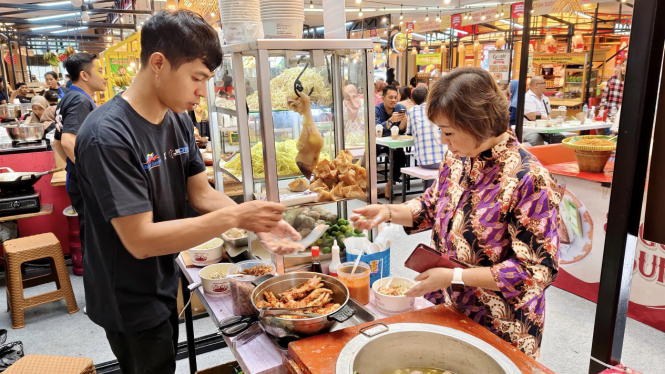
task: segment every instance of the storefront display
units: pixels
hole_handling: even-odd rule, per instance
[[[99,55],[101,64],[104,69],[107,85],[104,95],[105,100],[109,100],[119,92],[123,91],[131,84],[133,79],[140,68],[140,32],[136,32],[122,41],[105,50]]]

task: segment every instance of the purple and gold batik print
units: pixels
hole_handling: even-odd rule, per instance
[[[463,293],[453,292],[450,288],[425,295],[432,302],[452,305],[472,319],[532,357],[538,358],[544,323],[545,301],[544,290],[555,281],[558,270],[559,246],[557,209],[561,198],[558,187],[550,174],[516,139],[512,132],[509,138],[472,159],[450,156],[441,165],[439,179],[419,198],[408,202],[414,221],[413,227],[407,228],[407,234],[432,229],[432,245],[447,252],[450,256],[472,267],[489,267],[501,292],[469,287]]]

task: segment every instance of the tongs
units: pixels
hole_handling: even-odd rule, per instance
[[[297,96],[300,97],[300,93],[303,92],[304,88],[301,81],[300,82],[300,78],[308,67],[309,63],[307,63],[301,72],[296,79],[294,83],[294,91]],[[314,89],[314,87],[312,87],[312,88],[307,96],[311,96],[312,93]]]

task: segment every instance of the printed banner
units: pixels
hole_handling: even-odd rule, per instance
[[[430,20],[428,21],[421,21],[416,23],[415,26],[415,32],[424,32],[433,31],[444,30],[444,29],[442,25],[442,21]]]
[[[463,28],[462,27],[462,15],[460,14],[456,14],[451,16],[451,22],[452,28],[459,29]]]
[[[556,64],[568,64],[581,65],[585,64],[586,58],[586,53],[535,53],[533,58],[533,62],[537,64],[543,64],[547,63]]]
[[[471,12],[462,14],[462,26],[472,25],[481,23],[494,21],[500,19],[506,19],[510,17],[511,13],[510,9],[510,5],[501,5],[495,8],[485,8]]]
[[[377,36],[377,31],[376,29],[372,29],[371,31],[370,29],[370,37],[377,37],[378,35]]]
[[[428,65],[432,64],[436,65],[440,65],[442,56],[440,52],[435,53],[425,54],[420,54],[416,55],[416,65]]]
[[[407,48],[407,36],[403,33],[398,33],[393,36],[392,44],[393,50],[397,53],[403,53]]]
[[[533,2],[532,7],[533,11],[532,15],[545,15],[550,13],[551,9],[555,4],[558,0],[537,0]],[[511,14],[512,18],[522,18],[524,15],[524,2],[512,4],[512,10]]]
[[[406,23],[405,32],[407,34],[409,34],[414,32],[414,23],[412,22],[408,22]]]
[[[511,50],[492,50],[488,52],[488,68],[491,75],[498,81],[504,80],[507,81],[509,80],[509,72],[510,56]]]

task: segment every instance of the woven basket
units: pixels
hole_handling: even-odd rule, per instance
[[[613,151],[597,151],[575,150],[575,155],[578,165],[580,171],[599,173],[603,172],[606,164],[610,157]]]

